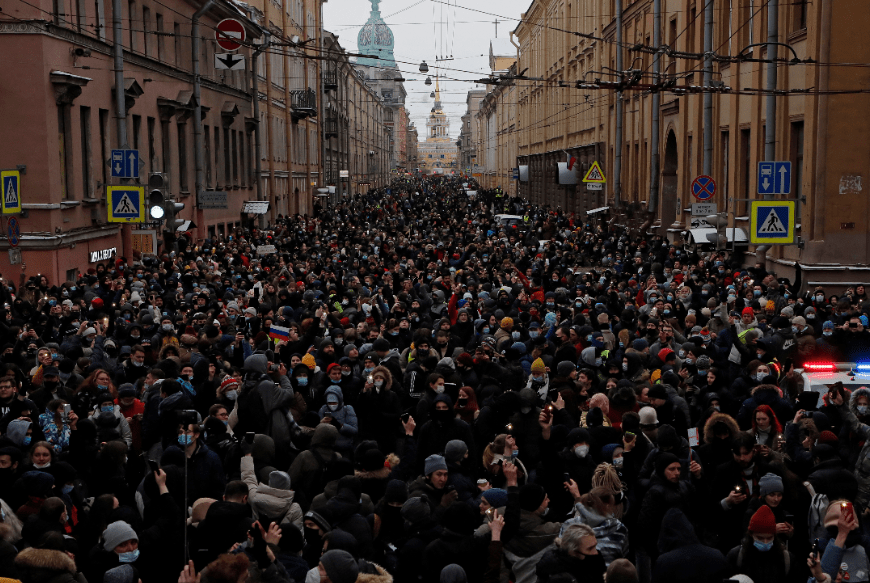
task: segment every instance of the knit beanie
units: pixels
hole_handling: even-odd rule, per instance
[[[541,358],[537,358],[531,365],[531,373],[546,373],[546,366],[544,362]]]
[[[482,494],[482,498],[485,499],[490,506],[496,508],[501,508],[506,506],[508,502],[508,495],[506,490],[499,488],[492,488],[487,490]]]
[[[539,508],[547,495],[543,487],[537,484],[525,484],[520,488],[519,499],[520,508],[529,512],[533,512]]]
[[[622,447],[622,444],[611,443],[602,447],[601,452],[601,457],[603,461],[608,462],[612,462],[614,452],[617,447]]]
[[[826,431],[822,431],[819,437],[819,444],[826,444],[837,445],[839,441],[837,435],[832,432],[828,430],[824,430]]]
[[[773,513],[769,506],[764,504],[754,513],[750,520],[749,526],[748,530],[753,533],[775,535],[776,533],[776,521]]]
[[[132,565],[127,564],[123,564],[105,572],[103,576],[103,583],[136,583],[139,579]]]
[[[440,470],[447,470],[447,466],[444,457],[436,454],[434,454],[427,457],[424,464],[424,475],[429,476],[434,472]]]
[[[423,497],[411,497],[403,505],[401,509],[401,515],[406,521],[412,525],[419,524],[430,517],[431,511],[427,498]]]
[[[464,441],[457,439],[448,442],[445,448],[445,457],[447,462],[452,463],[460,463],[468,451],[468,448]]]
[[[560,377],[568,377],[576,368],[573,362],[569,361],[560,361],[557,366],[557,375]]]
[[[631,347],[640,352],[644,350],[649,347],[649,343],[643,338],[638,339],[634,340]]]
[[[509,317],[506,317],[501,320],[500,324],[501,328],[507,329],[512,327],[514,323],[513,319]]]
[[[784,492],[783,482],[780,476],[772,473],[767,473],[759,479],[759,495],[762,497],[775,492]]]
[[[129,540],[134,540],[139,541],[138,536],[133,528],[126,521],[117,521],[112,523],[104,530],[102,535],[104,542],[103,546],[104,550],[112,552],[118,546]]]
[[[289,474],[286,472],[276,470],[271,472],[270,471],[268,483],[269,487],[281,490],[291,490],[291,480]]]
[[[679,458],[675,455],[669,452],[661,453],[656,457],[655,464],[655,468],[656,472],[659,476],[664,477],[664,472],[667,467],[676,462],[679,462]]]
[[[408,488],[406,483],[398,479],[394,479],[389,481],[386,487],[384,496],[386,503],[400,503],[404,504],[408,498]]]
[[[310,353],[306,353],[301,359],[301,363],[307,366],[313,371],[316,366],[316,363],[314,358]]]
[[[351,554],[346,551],[340,550],[329,550],[321,556],[320,562],[323,566],[324,570],[332,583],[355,583],[359,574],[359,567],[357,562]]]
[[[463,352],[456,359],[458,364],[467,368],[471,368],[474,364],[473,357],[468,352]]]

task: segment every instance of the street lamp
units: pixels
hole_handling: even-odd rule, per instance
[[[422,73],[426,73],[430,70],[427,64],[424,59],[419,66],[419,71]]]
[[[431,77],[427,77],[425,81],[425,85],[429,86],[432,84]]]

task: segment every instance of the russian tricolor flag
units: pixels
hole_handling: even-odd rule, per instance
[[[289,340],[289,328],[272,325],[269,331],[269,337],[278,341],[285,341]]]

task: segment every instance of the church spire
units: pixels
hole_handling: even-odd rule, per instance
[[[439,77],[437,73],[436,74],[435,100],[434,106],[436,110],[441,110],[442,106],[440,96]]]

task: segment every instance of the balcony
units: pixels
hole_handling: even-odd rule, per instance
[[[333,137],[338,137],[338,121],[335,117],[330,117],[325,120],[324,130],[326,139],[329,139]]]
[[[317,104],[316,93],[311,89],[299,90],[290,91],[290,98],[291,112],[294,122],[310,117],[317,117]]]
[[[338,87],[338,76],[336,70],[325,70],[323,73],[323,81],[325,91],[336,90]]]

